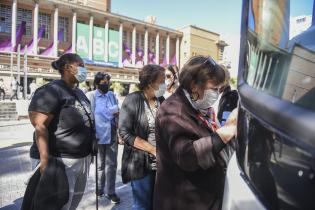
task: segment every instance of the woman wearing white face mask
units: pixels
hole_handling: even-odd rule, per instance
[[[166,75],[165,83],[167,88],[165,93],[164,96],[166,98],[167,98],[175,92],[178,86],[178,78],[177,73],[178,75],[178,70],[177,66],[173,65],[168,65],[165,69],[165,77]]]
[[[119,134],[125,143],[122,161],[122,177],[123,183],[131,182],[131,184],[134,201],[132,208],[134,210],[152,210],[152,205],[153,191],[154,187],[156,170],[156,151],[155,128],[155,120],[157,111],[164,99],[163,96],[166,90],[165,79],[165,69],[157,65],[146,65],[139,73],[139,85],[140,91],[129,94],[125,99],[120,110],[119,125]]]
[[[191,209],[205,210],[212,209],[220,209],[223,194],[225,173],[228,157],[226,150],[230,147],[229,142],[235,134],[236,130],[236,112],[232,112],[224,127],[218,128],[216,125],[211,107],[218,98],[218,90],[224,81],[225,75],[223,70],[220,66],[216,64],[212,58],[201,56],[197,56],[190,59],[185,65],[181,71],[179,78],[180,85],[176,92],[163,103],[158,112],[156,123],[157,159],[158,163],[154,196],[154,209],[159,210],[166,210],[170,209],[174,210]]]

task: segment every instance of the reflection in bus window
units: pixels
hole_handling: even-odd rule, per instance
[[[297,3],[293,0],[273,1],[251,0],[249,7],[247,40],[247,70],[244,75],[247,83],[254,88],[312,110],[315,110],[315,42],[314,5],[313,0],[308,0],[309,6],[314,10],[294,11],[295,7],[291,7],[292,2]],[[295,28],[297,23],[292,21],[292,14],[298,17],[305,16],[305,21],[300,21],[300,24],[305,24],[306,20],[312,19],[309,28]],[[289,30],[293,31],[297,35],[289,39]]]

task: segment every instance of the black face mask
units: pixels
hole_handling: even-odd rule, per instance
[[[108,92],[109,86],[108,84],[99,84],[98,87],[98,89],[102,91],[103,94],[106,94]]]

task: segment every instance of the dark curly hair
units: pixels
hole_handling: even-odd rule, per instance
[[[158,65],[154,65],[150,64],[151,65],[145,65],[139,73],[139,82],[140,82],[138,86],[140,90],[143,90],[151,84],[155,82],[158,78],[158,76],[164,73],[165,71],[166,70],[162,67]]]
[[[52,62],[51,64],[54,69],[59,71],[59,72],[62,76],[64,72],[64,68],[66,64],[71,64],[76,63],[78,62],[83,63],[83,61],[81,57],[77,54],[72,53],[68,53],[63,55],[57,60]]]
[[[200,86],[204,86],[208,80],[212,81],[215,85],[219,85],[224,83],[225,79],[225,73],[221,66],[214,61],[211,57],[199,56],[195,56],[190,59],[184,66],[181,71],[179,78],[180,87],[186,90],[190,93],[191,93],[191,86],[192,82]]]

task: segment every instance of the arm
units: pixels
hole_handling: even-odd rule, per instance
[[[136,136],[133,131],[134,119],[135,117],[133,105],[134,107],[134,105],[130,96],[130,95],[126,97],[122,105],[120,112],[119,120],[118,122],[119,134],[122,139],[127,145],[132,146],[134,145],[134,142],[136,138]]]
[[[156,156],[156,147],[152,145],[147,141],[146,141],[138,136],[135,139],[134,144],[133,146],[138,149],[141,150],[142,150],[151,154],[155,156]]]
[[[130,146],[132,146],[136,148],[150,153],[151,154],[156,155],[156,148],[145,140],[141,138],[135,134],[133,129],[135,122],[136,115],[134,106],[135,104],[132,98],[132,96],[127,96],[124,101],[121,108],[119,116],[119,132],[120,136],[125,143]]]
[[[232,130],[232,124],[229,130],[223,127],[222,128],[221,133],[215,133],[210,134],[210,136],[195,139],[196,133],[193,132],[197,127],[190,124],[194,123],[190,120],[184,118],[177,114],[171,117],[168,117],[161,120],[158,118],[156,126],[157,126],[156,134],[157,136],[157,140],[163,138],[168,140],[164,142],[166,142],[172,158],[172,159],[180,168],[186,171],[193,171],[197,170],[201,168],[206,169],[213,167],[216,163],[216,159],[215,157],[221,150],[225,145],[235,134],[225,134]]]
[[[48,127],[50,123],[53,118],[53,114],[46,114],[38,112],[29,112],[29,114],[30,120],[35,129],[35,133],[36,143],[37,144],[40,156],[40,171],[43,172],[46,167],[48,163],[49,153],[49,147],[48,140],[49,142],[48,135]]]

